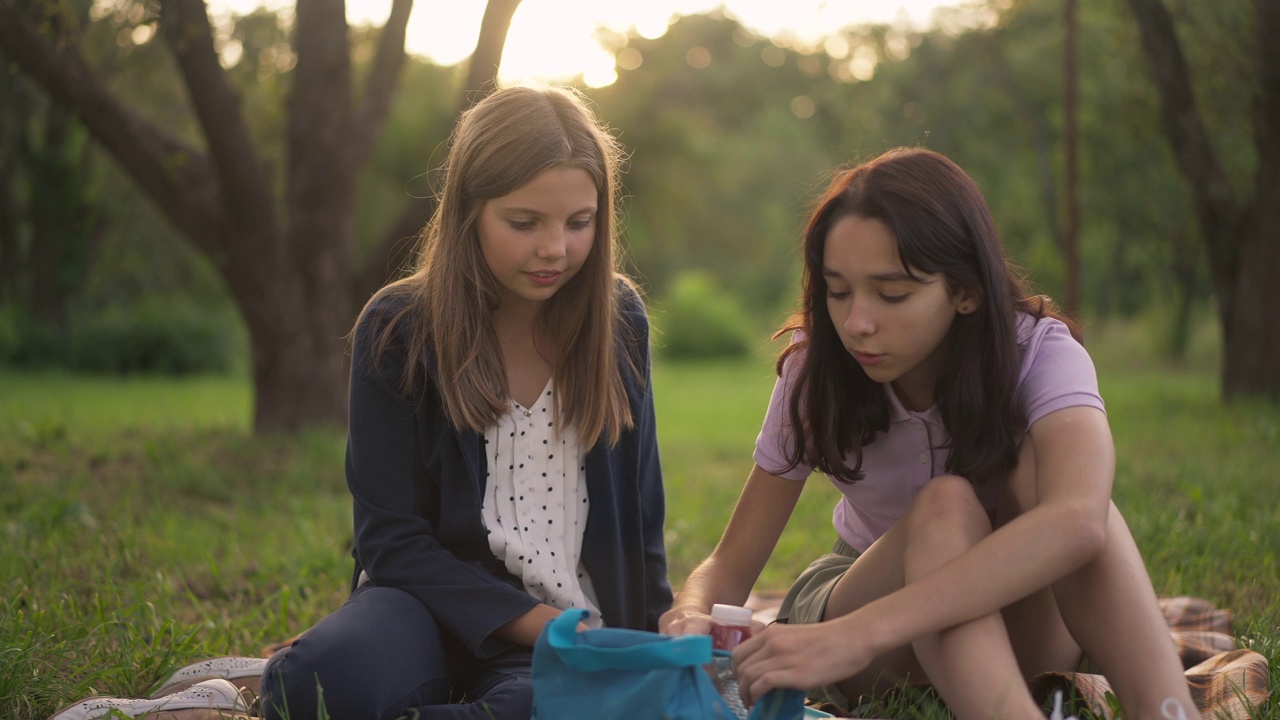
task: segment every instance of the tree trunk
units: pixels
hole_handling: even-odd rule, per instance
[[[345,338],[353,321],[345,312],[337,314],[313,306],[299,289],[295,288],[255,302],[241,305],[251,339],[254,384],[256,391],[254,401],[254,426],[262,431],[291,432],[307,426],[340,425],[345,422],[346,396]]]
[[[1280,323],[1275,316],[1280,304],[1280,43],[1275,42],[1280,29],[1280,3],[1267,0],[1256,0],[1255,5],[1256,20],[1254,24],[1260,77],[1260,96],[1254,113],[1254,135],[1258,158],[1254,192],[1239,250],[1239,277],[1231,313],[1227,320],[1223,388],[1226,396],[1263,396],[1280,401]]]
[[[83,185],[76,177],[77,169],[68,146],[71,119],[63,108],[50,104],[46,109],[45,128],[40,146],[31,148],[29,159],[31,195],[28,205],[31,215],[32,241],[30,251],[30,312],[38,322],[57,332],[65,330],[70,295],[79,279],[80,259],[87,249],[76,246],[89,243],[83,221],[86,214],[81,192]]]
[[[1254,188],[1244,201],[1238,198],[1210,141],[1193,94],[1189,69],[1168,10],[1160,0],[1127,0],[1138,25],[1142,41],[1161,100],[1163,127],[1179,166],[1190,186],[1201,233],[1207,252],[1224,336],[1221,386],[1224,398],[1259,396],[1280,399],[1280,326],[1273,313],[1280,303],[1280,191],[1280,44],[1274,41],[1280,31],[1280,3],[1256,1],[1255,44],[1261,83],[1254,123],[1254,137],[1258,167]]]
[[[16,301],[20,297],[19,281],[20,272],[25,264],[19,253],[18,231],[17,196],[8,162],[0,162],[0,306]]]
[[[26,264],[20,250],[19,235],[20,220],[17,182],[20,148],[27,143],[25,136],[25,120],[28,113],[28,104],[18,83],[21,79],[0,74],[0,100],[6,111],[0,115],[0,306],[20,300],[24,294],[18,283]],[[9,65],[7,58],[0,51],[0,64]]]
[[[1246,228],[1240,251],[1240,269],[1229,313],[1223,317],[1224,339],[1223,389],[1225,397],[1262,396],[1280,401],[1280,323],[1275,314],[1280,305],[1280,195],[1273,188],[1265,197],[1260,193],[1252,220]]]

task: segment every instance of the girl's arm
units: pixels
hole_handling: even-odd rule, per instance
[[[878,655],[922,637],[996,611],[1059,580],[1084,565],[1101,551],[1105,540],[1114,470],[1114,448],[1105,415],[1093,407],[1072,407],[1050,413],[1033,424],[1021,450],[1016,475],[1034,472],[1035,506],[998,529],[947,564],[904,587],[834,620],[807,626],[776,626],[742,644],[734,654],[740,680],[754,698],[775,687],[812,687],[839,681],[856,674]]]
[[[533,647],[546,624],[560,615],[562,611],[544,603],[540,603],[527,612],[508,623],[494,630],[493,635],[518,644]],[[589,628],[581,621],[577,626],[577,630],[581,632]]]
[[[635,426],[633,431],[636,450],[635,471],[640,509],[642,541],[645,560],[645,603],[644,629],[657,630],[661,613],[669,609],[672,602],[672,592],[668,578],[667,555],[665,545],[665,490],[659,452],[652,374],[652,358],[650,344],[650,324],[643,304],[634,290],[624,284],[620,289],[623,295],[625,325],[629,328],[631,340],[628,344],[633,350],[639,377],[631,378],[628,367],[620,367],[633,400],[632,409]]]
[[[441,412],[418,412],[427,400],[406,397],[399,385],[401,369],[407,360],[402,344],[389,347],[380,364],[374,364],[371,352],[381,318],[394,308],[379,300],[359,322],[353,342],[346,475],[353,504],[354,540],[359,563],[376,585],[398,588],[414,596],[477,657],[487,657],[506,648],[503,640],[532,641],[528,633],[498,631],[536,609],[540,604],[508,578],[500,578],[487,568],[477,551],[467,560],[454,553],[461,545],[455,538],[483,538],[479,517],[480,498],[472,485],[455,430]],[[433,504],[444,503],[444,512]]]
[[[709,612],[713,603],[740,604],[744,603],[770,556],[800,496],[805,482],[785,479],[771,474],[756,465],[751,472],[726,529],[712,554],[692,572],[677,595],[671,610],[663,614],[659,622],[660,631],[670,634],[709,633]]]
[[[1029,431],[1030,448],[1023,448],[1016,473],[1034,471],[1035,506],[1001,527],[953,561],[899,591],[865,606],[886,624],[884,641],[894,648],[916,638],[998,610],[1058,580],[1082,566],[1099,553],[1104,545],[1114,472],[1114,449],[1106,415],[1092,407],[1072,407],[1053,412],[1034,423]],[[944,604],[933,601],[940,596],[948,599]]]

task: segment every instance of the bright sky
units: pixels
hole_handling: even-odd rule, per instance
[[[593,39],[598,25],[623,33],[632,29],[648,38],[660,37],[675,15],[702,13],[721,7],[745,26],[767,37],[788,36],[809,45],[841,28],[864,22],[907,22],[923,29],[935,7],[958,4],[958,0],[522,0],[511,24],[499,77],[505,83],[572,79],[581,74],[586,83],[593,86],[607,85],[615,80],[614,58]],[[415,3],[407,31],[407,49],[446,66],[465,60],[474,48],[484,8],[483,0],[425,0]],[[347,0],[348,21],[381,25],[387,17],[391,0]],[[278,0],[208,0],[214,14],[229,8],[243,12],[260,5],[292,5]]]

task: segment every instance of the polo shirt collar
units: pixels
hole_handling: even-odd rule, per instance
[[[913,416],[905,408],[900,401],[890,383],[883,383],[882,386],[888,402],[889,415],[890,422],[903,422],[911,420]]]
[[[936,404],[926,410],[916,413],[911,412],[903,406],[889,382],[882,385],[888,403],[889,417],[891,423],[911,421],[915,419],[928,420],[934,419],[937,414]]]

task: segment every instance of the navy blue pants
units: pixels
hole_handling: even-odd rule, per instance
[[[428,719],[528,720],[532,709],[531,648],[516,648],[482,662],[443,629],[417,599],[403,591],[366,585],[354,591],[343,606],[306,631],[292,646],[278,651],[269,661],[262,680],[261,713],[265,719],[315,720],[321,694],[328,716],[334,720],[391,720],[403,716]]]

